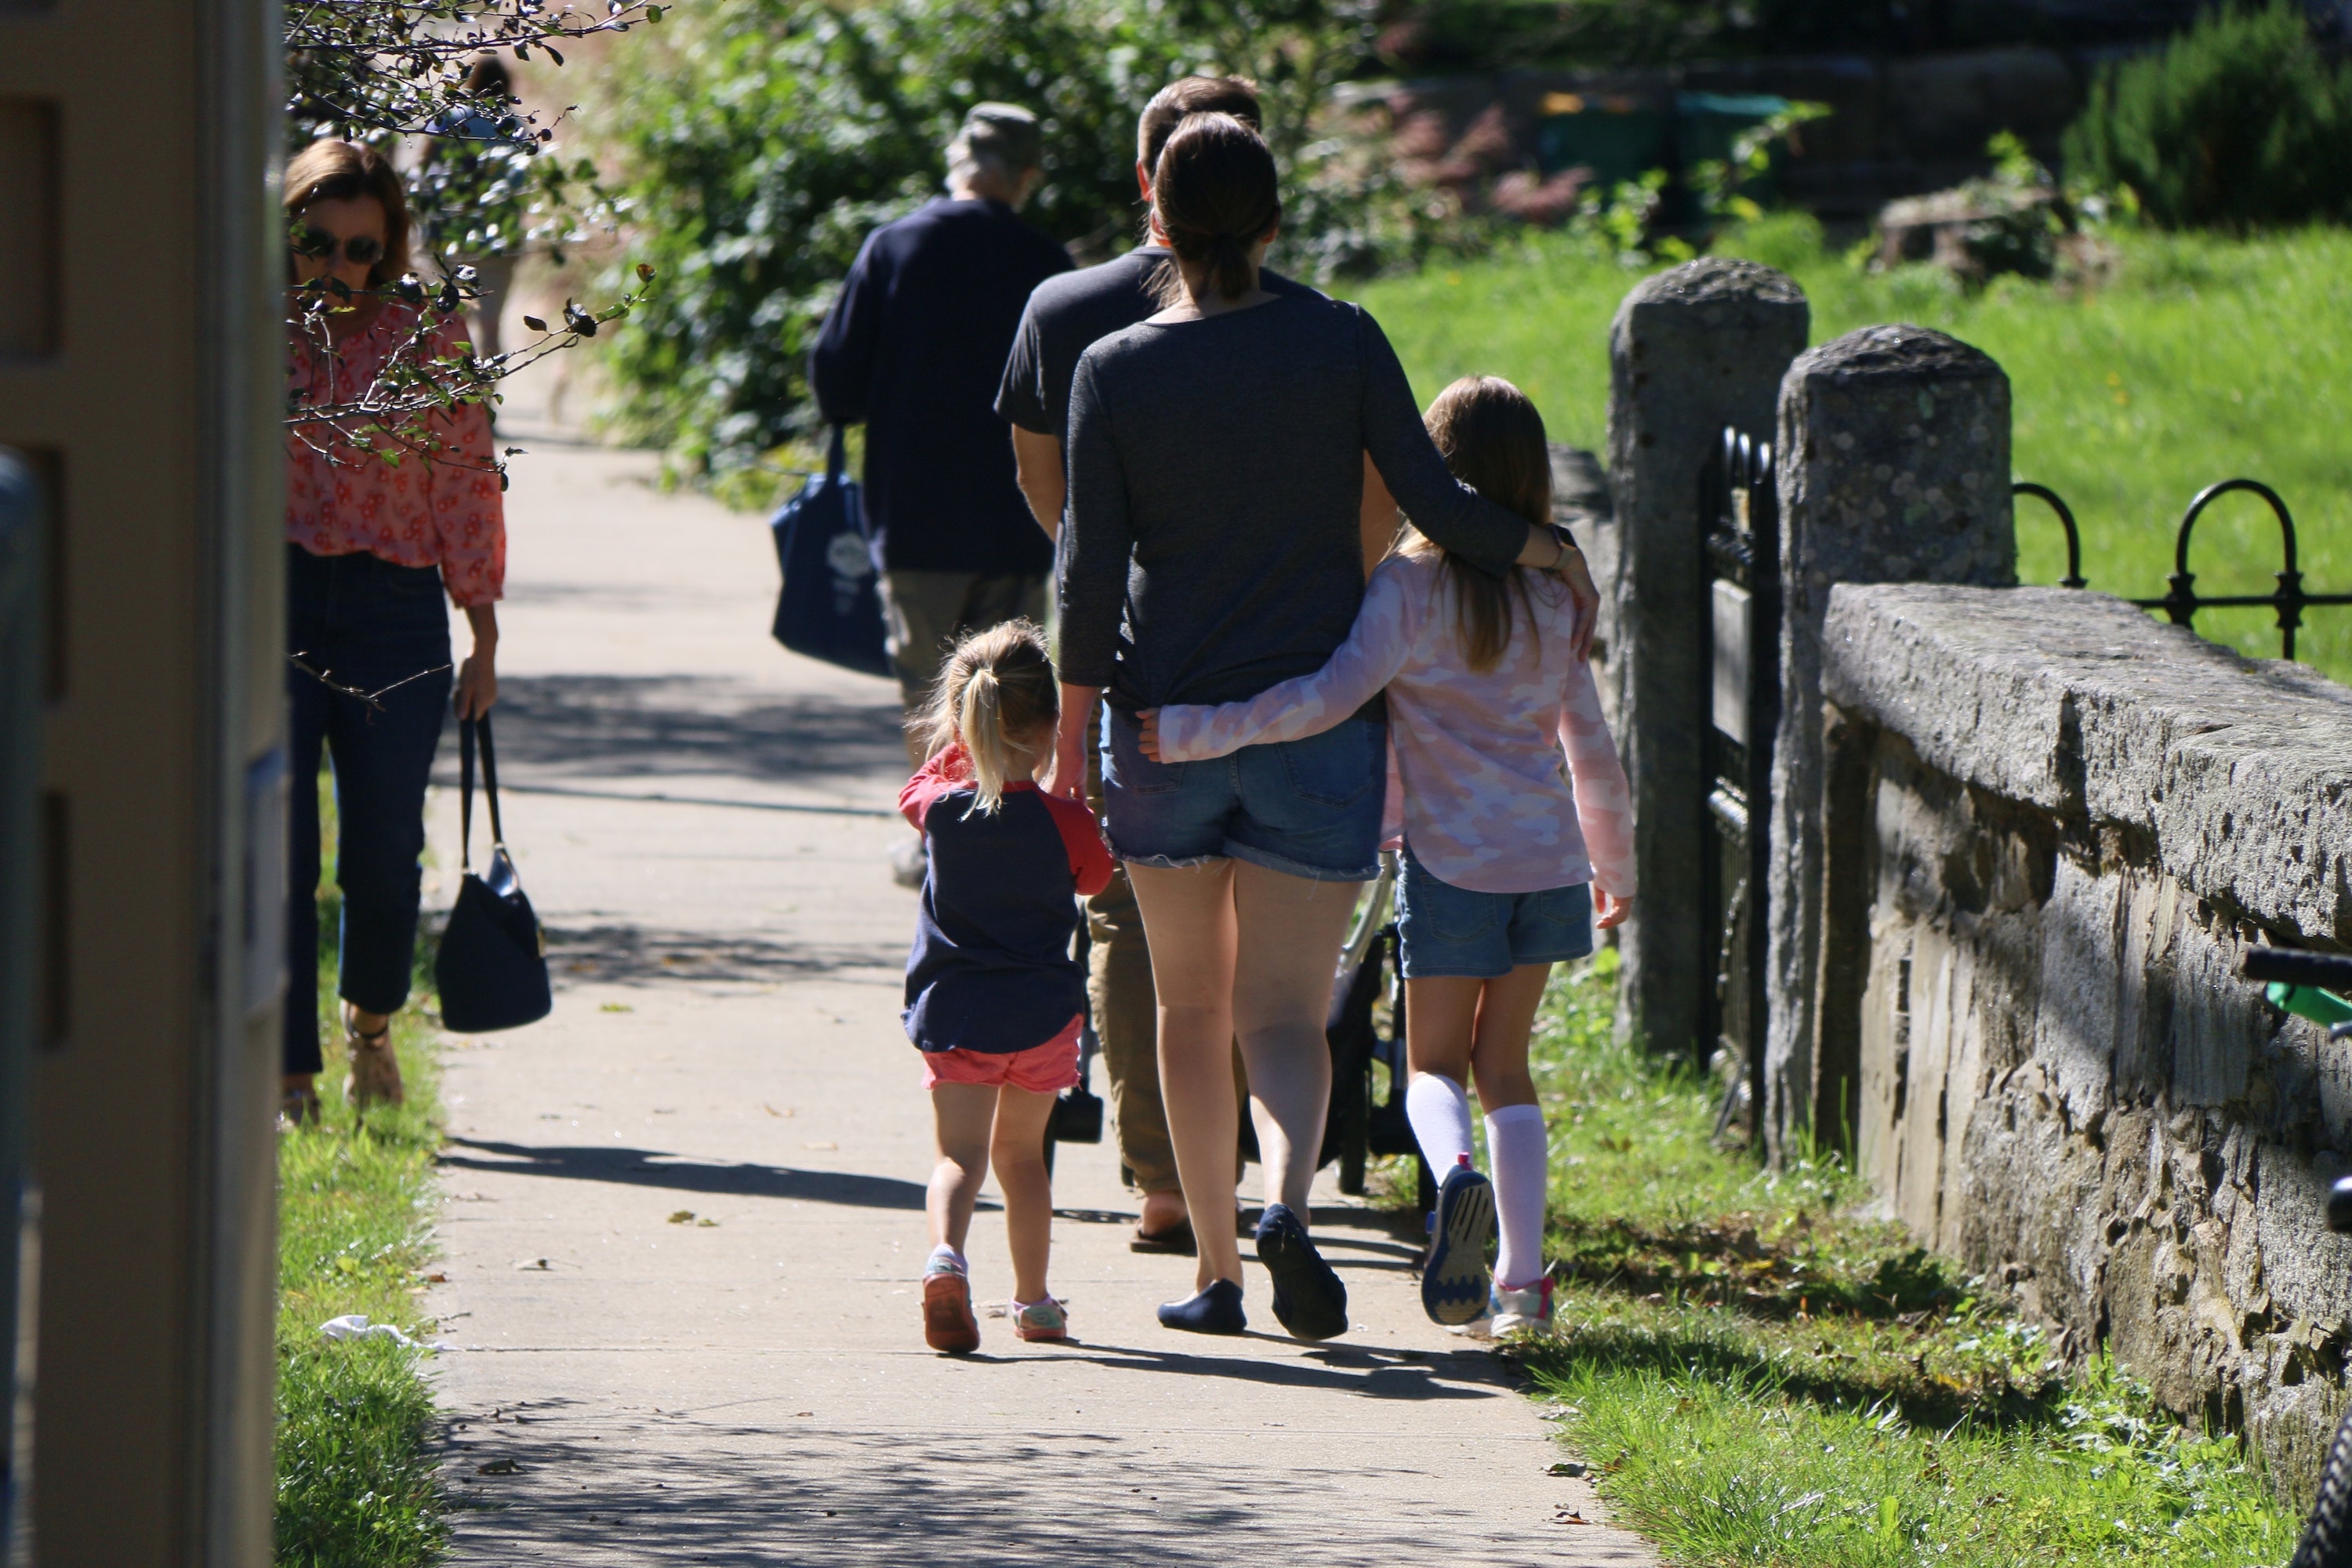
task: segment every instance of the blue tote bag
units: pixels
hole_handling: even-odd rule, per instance
[[[859,486],[845,475],[845,434],[839,426],[832,431],[826,473],[814,478],[772,516],[771,525],[783,580],[772,628],[773,637],[790,650],[864,673],[889,676],[876,560],[864,524]]]

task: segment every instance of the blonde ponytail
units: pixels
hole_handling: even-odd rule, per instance
[[[1040,629],[1024,619],[965,635],[950,655],[923,710],[909,723],[931,756],[960,743],[970,759],[978,797],[971,810],[987,816],[999,810],[1006,784],[1016,777],[1026,777],[1034,764],[1041,736],[1046,745],[1059,713],[1058,687]]]

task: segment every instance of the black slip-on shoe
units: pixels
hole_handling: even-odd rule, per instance
[[[1273,1279],[1273,1309],[1278,1321],[1296,1339],[1318,1341],[1338,1336],[1349,1328],[1346,1287],[1316,1249],[1303,1226],[1285,1204],[1268,1205],[1255,1234],[1256,1250]]]

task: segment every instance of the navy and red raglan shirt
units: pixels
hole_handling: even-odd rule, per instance
[[[1115,867],[1090,811],[1082,804],[1045,795],[1029,781],[1006,784],[998,812],[985,816],[973,809],[978,791],[963,748],[952,745],[931,759],[900,792],[899,810],[928,841],[929,866],[907,970],[905,1023],[909,1038],[926,1053],[961,1049],[986,1054],[1010,1054],[1047,1044],[1086,1009],[1086,978],[1071,953],[1080,899],[1102,891]]]

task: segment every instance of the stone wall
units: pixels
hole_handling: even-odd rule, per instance
[[[1833,590],[1824,628],[1825,839],[1831,869],[1822,947],[1859,961],[1860,985],[1822,987],[1822,1026],[1859,1036],[1858,1072],[1845,1131],[1890,1206],[1925,1242],[2007,1282],[2080,1350],[2104,1342],[2169,1405],[2247,1431],[2285,1490],[2309,1486],[2346,1394],[2352,1331],[2352,1244],[2325,1228],[2326,1188],[2352,1161],[2352,1049],[2273,1009],[2233,972],[2249,942],[2339,948],[2352,931],[2352,693],[2299,666],[2247,660],[2104,596],[2066,590],[1847,585]]]

